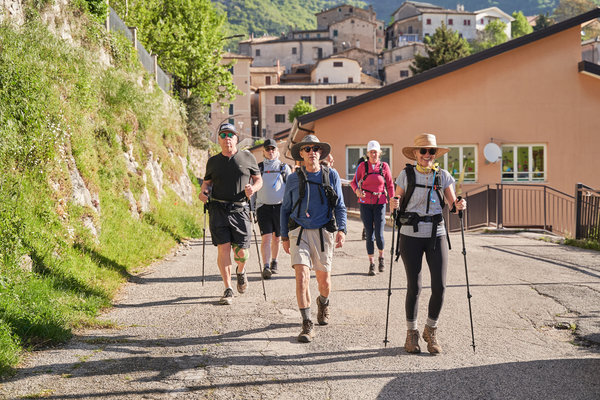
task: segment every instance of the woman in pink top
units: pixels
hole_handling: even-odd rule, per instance
[[[388,199],[394,196],[393,178],[388,164],[380,160],[381,152],[380,144],[372,139],[367,146],[368,160],[358,165],[351,184],[360,204],[360,215],[366,231],[366,244],[369,261],[369,268],[368,275],[375,276],[374,249],[374,241],[376,242],[379,253],[379,272],[384,272],[384,233],[386,206]]]

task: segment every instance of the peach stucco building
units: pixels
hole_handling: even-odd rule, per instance
[[[300,141],[307,133],[315,132],[319,139],[331,143],[337,169],[343,178],[352,178],[356,160],[370,139],[378,140],[384,148],[384,159],[389,160],[395,177],[408,161],[401,153],[402,147],[411,145],[416,134],[426,132],[435,134],[440,145],[451,147],[453,151],[440,160],[443,166],[458,177],[464,170],[464,190],[497,183],[525,184],[543,184],[573,195],[575,183],[580,182],[596,188],[600,187],[600,176],[594,163],[600,147],[600,66],[582,60],[581,23],[600,17],[600,7],[589,12],[495,47],[297,118],[290,132],[287,145]],[[486,161],[483,148],[490,143],[499,151],[496,162]]]

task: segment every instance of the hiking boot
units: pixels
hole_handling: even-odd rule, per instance
[[[273,274],[277,274],[278,270],[278,264],[277,260],[272,260],[270,265],[270,269],[272,273]]]
[[[436,334],[437,328],[432,328],[427,325],[426,324],[423,333],[423,338],[427,343],[427,349],[430,354],[435,355],[441,353],[442,349],[438,343],[436,338]]]
[[[219,302],[222,305],[231,305],[233,301],[233,295],[234,297],[233,291],[231,288],[227,288],[224,293]]]
[[[370,276],[374,276],[375,274],[375,264],[373,263],[371,263],[369,267],[368,275]]]
[[[262,275],[263,279],[270,279],[272,275],[272,271],[267,264],[266,266],[265,264],[263,271],[262,270]]]
[[[302,343],[308,343],[312,341],[315,335],[313,322],[310,320],[304,320],[302,324],[302,330],[298,337],[298,341]]]
[[[236,267],[237,285],[237,289],[240,294],[243,294],[246,290],[248,285],[246,276],[246,272],[244,269],[244,272],[240,273],[237,272],[237,268]]]
[[[317,304],[318,308],[317,319],[319,325],[327,325],[329,320],[330,313],[329,310],[329,300],[326,305],[321,302],[321,296],[317,296]]]
[[[404,348],[406,352],[416,354],[421,352],[419,344],[419,334],[418,330],[407,330],[407,334],[406,341],[404,347]]]
[[[378,266],[379,272],[384,272],[385,267],[384,262],[384,257],[379,257],[379,264]]]

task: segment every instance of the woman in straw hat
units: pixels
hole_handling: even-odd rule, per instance
[[[396,181],[396,197],[391,203],[393,210],[402,204],[398,218],[400,224],[398,252],[402,257],[407,277],[407,290],[405,306],[407,325],[407,336],[404,349],[410,353],[420,353],[419,334],[417,327],[418,299],[421,288],[421,273],[423,254],[425,255],[430,272],[432,293],[429,302],[427,321],[423,333],[423,338],[426,342],[429,353],[436,354],[441,352],[441,347],[437,341],[436,334],[439,317],[443,302],[445,288],[449,246],[446,238],[447,234],[442,216],[442,211],[445,200],[453,212],[466,209],[466,201],[457,199],[454,189],[454,179],[450,173],[438,167],[435,160],[448,152],[448,148],[437,146],[436,137],[431,134],[419,134],[414,141],[414,145],[403,148],[402,153],[409,159],[417,162],[413,167],[409,165],[401,172]],[[411,180],[415,185],[408,185]]]

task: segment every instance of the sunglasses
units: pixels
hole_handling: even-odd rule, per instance
[[[227,138],[231,138],[236,135],[235,134],[231,132],[226,132],[228,133],[222,132],[220,134],[219,132],[219,137],[223,139]]]
[[[307,146],[302,148],[301,150],[307,153],[309,153],[312,149],[312,151],[317,152],[321,150],[321,147],[316,145],[314,146]]]
[[[427,154],[428,152],[431,155],[435,155],[437,151],[437,149],[433,148],[428,148],[430,149],[425,148],[421,148],[419,151],[420,154],[423,155]]]
[[[275,147],[269,146],[264,149],[267,151],[274,151],[275,149]]]

